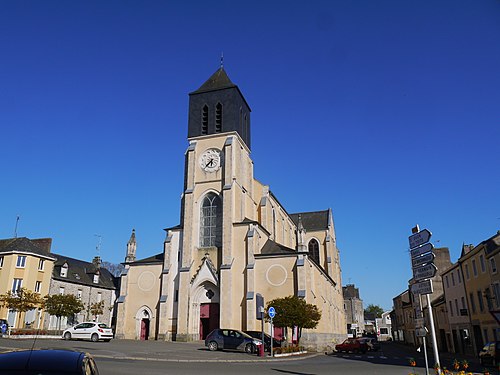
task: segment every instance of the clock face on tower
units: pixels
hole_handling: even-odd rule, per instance
[[[214,172],[220,169],[221,165],[221,156],[220,151],[219,151],[215,149],[209,149],[204,152],[201,156],[199,160],[200,165],[203,170],[207,172]]]

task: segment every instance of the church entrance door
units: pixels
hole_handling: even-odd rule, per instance
[[[199,336],[201,340],[204,340],[209,333],[213,330],[219,327],[219,303],[202,303],[200,306],[200,323]]]
[[[141,321],[141,327],[140,336],[140,340],[148,340],[149,336],[149,332],[150,320],[147,318],[143,318]]]

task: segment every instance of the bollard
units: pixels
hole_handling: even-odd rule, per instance
[[[258,344],[258,356],[260,357],[264,357],[264,345],[260,344],[259,346]]]

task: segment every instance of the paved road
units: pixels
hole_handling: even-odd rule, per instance
[[[418,353],[412,348],[396,343],[383,343],[380,351],[372,353],[360,354],[332,353],[318,353],[280,359],[267,357],[263,358],[236,351],[225,351],[211,352],[205,349],[202,342],[192,342],[188,343],[153,341],[113,340],[109,343],[99,342],[53,340],[39,339],[34,344],[34,348],[69,349],[90,352],[95,358],[102,375],[113,374],[191,374],[195,373],[212,374],[235,374],[242,375],[259,373],[259,375],[270,374],[302,374],[307,375],[338,374],[356,374],[405,375],[413,371],[408,365],[408,360],[411,356],[417,360],[416,374],[425,375],[425,363],[422,354]],[[30,349],[33,345],[33,340],[0,339],[0,352],[15,349]],[[442,354],[442,365],[450,367],[453,360],[452,356]],[[472,362],[471,371],[482,370]],[[431,357],[429,363],[433,363]]]

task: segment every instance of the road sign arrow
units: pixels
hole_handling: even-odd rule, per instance
[[[424,280],[424,281],[414,284],[411,286],[411,290],[413,294],[429,294],[433,293],[433,291],[432,280]]]
[[[412,268],[415,268],[419,266],[424,264],[433,262],[433,261],[435,258],[435,254],[432,252],[431,252],[424,255],[413,258],[412,259]]]
[[[425,243],[428,242],[432,234],[429,230],[425,229],[424,229],[414,234],[410,236],[409,237],[410,250]]]
[[[413,269],[414,280],[417,281],[426,279],[434,277],[436,273],[437,269],[437,267],[432,263],[419,267]]]
[[[274,307],[270,307],[268,311],[268,314],[271,319],[273,319],[274,318],[276,314],[275,309]]]
[[[424,245],[410,250],[411,258],[415,258],[420,256],[433,250],[433,248],[434,248],[432,243],[427,243]]]

